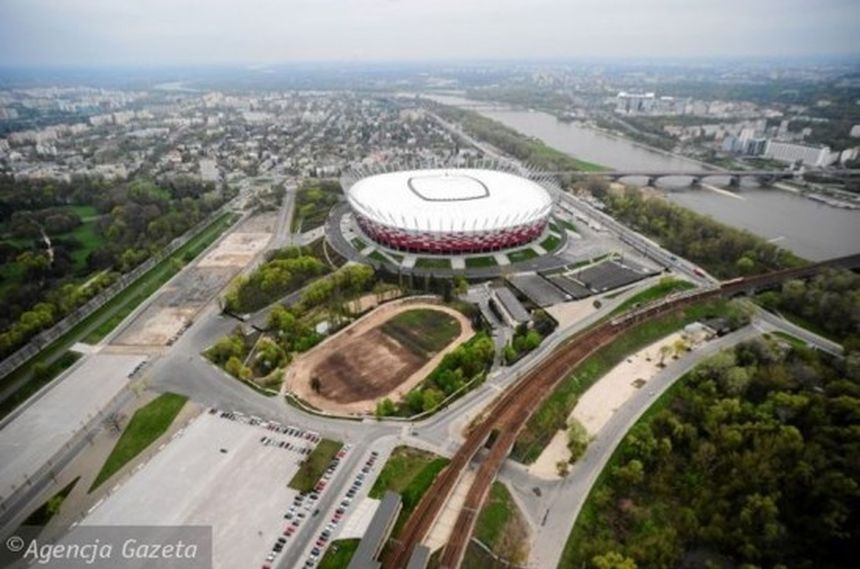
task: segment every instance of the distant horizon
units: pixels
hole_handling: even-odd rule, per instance
[[[823,54],[860,58],[860,36],[855,28],[860,19],[860,3],[852,0],[698,0],[694,2],[683,0],[580,0],[575,3],[553,0],[438,0],[423,2],[396,0],[186,0],[64,0],[5,0],[0,3],[0,66],[150,66],[263,65],[390,62],[394,63],[502,61],[661,59],[819,57]]]
[[[469,65],[500,65],[511,64],[534,65],[548,64],[563,65],[606,63],[635,66],[646,65],[695,65],[741,61],[748,63],[769,63],[773,62],[810,64],[819,62],[848,63],[860,63],[860,51],[854,52],[813,53],[796,55],[762,55],[752,54],[673,56],[640,56],[606,55],[503,58],[427,58],[405,59],[371,59],[363,60],[341,59],[263,61],[259,60],[164,62],[60,62],[0,63],[0,69],[55,69],[160,68],[270,68],[275,67],[334,66],[353,67]]]

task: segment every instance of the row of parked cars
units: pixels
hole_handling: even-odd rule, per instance
[[[288,541],[298,533],[304,521],[319,514],[318,502],[323,491],[328,483],[334,475],[341,461],[350,449],[352,445],[346,445],[338,453],[329,465],[316,485],[313,491],[306,493],[299,493],[294,499],[292,504],[284,515],[287,524],[282,533],[277,539],[266,559],[263,569],[271,569],[270,563],[274,561],[287,545]]]
[[[315,567],[329,542],[335,530],[342,520],[353,499],[366,480],[377,460],[379,455],[378,451],[372,451],[369,457],[357,475],[349,489],[339,503],[333,515],[324,529],[319,535],[312,548],[309,556],[306,560],[304,566],[307,569]],[[339,453],[333,462],[343,457]]]
[[[313,447],[301,446],[297,443],[293,444],[285,440],[277,440],[271,437],[263,436],[259,441],[265,446],[272,446],[277,448],[281,448],[285,450],[293,450],[302,455],[309,455]]]

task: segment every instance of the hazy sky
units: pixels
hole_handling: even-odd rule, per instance
[[[844,54],[860,54],[860,0],[0,0],[0,64],[156,64],[386,60],[582,58],[592,56],[627,57]]]

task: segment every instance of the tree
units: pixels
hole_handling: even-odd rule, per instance
[[[672,347],[664,344],[660,346],[659,350],[659,354],[660,358],[658,364],[659,367],[665,367],[665,358],[669,356],[672,352]]]
[[[568,448],[571,454],[570,462],[574,462],[582,456],[587,448],[589,440],[588,434],[584,426],[577,419],[571,419],[568,429]]]
[[[569,474],[570,466],[570,462],[563,460],[556,462],[556,467],[557,473],[560,477],[564,477]]]
[[[422,410],[426,412],[433,410],[444,400],[444,395],[440,390],[432,388],[428,388],[423,391]]]
[[[321,381],[319,377],[315,375],[311,378],[310,385],[311,389],[316,393],[319,394],[321,389]]]
[[[385,398],[378,402],[376,407],[375,414],[378,418],[394,415],[396,411],[396,407],[392,400],[388,398]]]
[[[592,565],[597,569],[637,569],[637,565],[634,560],[627,557],[616,551],[611,551],[604,554],[596,556],[592,558]]]
[[[678,338],[672,345],[671,349],[673,354],[673,358],[677,359],[679,357],[688,350],[688,345],[686,341],[682,338]]]

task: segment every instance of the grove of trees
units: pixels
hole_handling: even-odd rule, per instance
[[[759,301],[766,308],[787,314],[801,320],[805,324],[843,342],[849,347],[856,349],[860,347],[860,275],[848,270],[839,270],[833,269],[820,274],[808,281],[794,280],[785,282],[779,291],[769,291],[759,295]]]
[[[376,414],[380,416],[394,415],[409,416],[433,409],[446,398],[463,387],[470,381],[480,377],[488,371],[495,356],[495,348],[492,338],[484,332],[480,332],[471,339],[443,357],[442,361],[419,386],[408,392],[402,401],[396,403],[388,399],[381,400],[377,405]]]
[[[600,481],[593,490],[566,547],[561,567],[781,567],[818,568],[854,566],[860,531],[860,440],[857,429],[860,419],[860,361],[853,352],[843,361],[803,348],[793,348],[778,340],[756,339],[736,346],[705,361],[677,384],[653,414],[638,423],[621,444]]]
[[[640,188],[626,187],[619,191],[597,192],[596,197],[602,199],[613,217],[655,239],[665,248],[700,265],[719,278],[728,278],[765,272],[799,265],[803,261],[791,253],[745,230],[736,229],[658,197],[647,197]],[[602,185],[592,183],[588,188],[593,192]]]
[[[38,332],[49,327],[115,281],[119,274],[129,271],[199,222],[224,203],[225,196],[212,185],[193,180],[178,179],[158,184],[145,178],[124,182],[109,182],[96,178],[75,178],[68,182],[49,180],[16,180],[9,176],[0,176],[0,260],[3,264],[0,281],[0,357],[5,357],[23,345]],[[74,207],[94,212],[93,219],[84,221]]]
[[[312,255],[306,255],[299,247],[288,247],[274,252],[267,261],[249,275],[242,275],[233,282],[225,297],[224,308],[232,313],[247,313],[260,309],[291,292],[296,290],[312,279],[328,271],[327,265]]]

